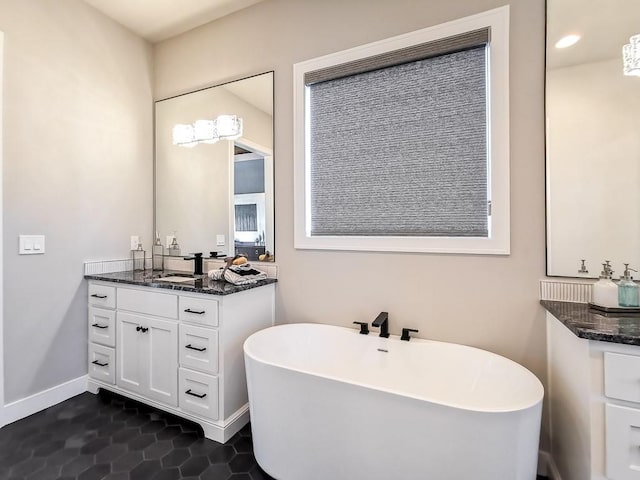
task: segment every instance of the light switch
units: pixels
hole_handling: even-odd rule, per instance
[[[132,250],[136,250],[140,241],[139,236],[137,235],[132,235],[130,238],[130,249]]]
[[[216,237],[216,245],[219,246],[224,246],[225,244],[225,236],[220,234],[219,233]]]
[[[45,254],[45,235],[19,235],[19,254],[23,255],[36,254]]]

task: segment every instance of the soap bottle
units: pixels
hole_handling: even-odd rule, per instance
[[[618,285],[618,302],[621,307],[640,307],[640,287],[633,280],[630,271],[637,271],[629,268],[629,264],[625,264],[625,269]]]
[[[131,251],[132,257],[132,265],[134,271],[144,271],[145,269],[146,253],[143,248],[142,243],[139,242],[137,248]]]
[[[177,241],[177,238],[174,231],[174,233],[173,238],[171,244],[169,245],[168,252],[170,256],[180,256],[180,247]]]
[[[604,307],[613,308],[618,307],[618,287],[612,280],[613,271],[607,263],[603,264],[603,269],[597,282],[593,284],[592,295],[592,303]]]
[[[161,242],[160,237],[158,232],[156,230],[155,241],[152,247],[152,263],[154,271],[163,271],[164,253],[164,248]]]

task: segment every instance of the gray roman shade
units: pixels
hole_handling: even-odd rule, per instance
[[[487,46],[489,31],[485,29],[307,73],[305,78],[310,100],[310,166],[311,236],[421,236],[488,237],[487,71]]]

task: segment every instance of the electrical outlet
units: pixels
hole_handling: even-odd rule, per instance
[[[167,235],[166,238],[166,245],[165,243],[166,248],[169,248],[171,245],[175,236],[173,235]]]
[[[224,246],[225,244],[225,236],[220,234],[219,233],[216,237],[216,246]]]
[[[137,235],[132,235],[130,238],[130,249],[132,250],[136,250],[140,241],[140,237]]]

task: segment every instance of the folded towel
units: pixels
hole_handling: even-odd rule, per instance
[[[224,280],[235,285],[242,285],[253,284],[260,280],[267,279],[267,274],[266,273],[253,268],[248,263],[243,265],[223,267],[216,270],[212,270],[208,272],[209,279],[218,280]]]

